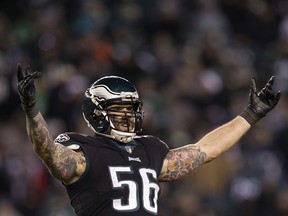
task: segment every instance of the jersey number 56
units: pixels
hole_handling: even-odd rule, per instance
[[[155,183],[150,181],[148,175],[154,177],[152,178],[157,179],[157,175],[155,171],[151,169],[143,168],[139,168],[139,172],[142,179],[142,185],[143,197],[139,197],[139,191],[138,185],[135,181],[129,180],[121,180],[121,174],[133,174],[131,167],[109,167],[109,169],[112,181],[113,188],[118,189],[123,189],[124,187],[128,187],[129,194],[126,203],[123,202],[124,196],[123,198],[113,199],[113,208],[118,211],[133,211],[137,210],[140,206],[140,202],[143,202],[143,206],[147,211],[157,215],[157,211],[158,207],[157,204],[158,194],[160,187]]]

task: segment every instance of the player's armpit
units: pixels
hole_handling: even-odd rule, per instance
[[[160,176],[158,177],[159,181],[172,181],[177,180],[193,171],[198,167],[204,163],[205,163],[206,159],[206,155],[201,149],[198,145],[192,144],[190,144],[185,146],[178,148],[170,150],[164,160],[163,165]]]

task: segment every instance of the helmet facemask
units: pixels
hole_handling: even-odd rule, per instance
[[[110,132],[109,130],[110,135],[114,137],[118,141],[126,143],[131,141],[137,133],[141,131],[141,126],[143,115],[142,107],[142,103],[139,101],[135,101],[137,102],[130,103],[124,102],[126,103],[117,103],[113,102],[113,105],[108,106],[105,110],[106,116],[106,118],[110,125]]]
[[[110,125],[112,129],[121,131],[124,132],[133,133],[137,132],[135,130],[136,114],[133,110],[129,111],[125,111],[125,109],[130,110],[128,109],[132,106],[131,105],[123,106],[113,105],[113,106],[108,108],[107,111],[107,115],[109,119]]]

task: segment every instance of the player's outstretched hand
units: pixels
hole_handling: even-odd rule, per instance
[[[42,75],[41,72],[36,71],[32,72],[30,67],[28,64],[25,68],[23,72],[20,63],[18,63],[17,68],[17,77],[18,81],[17,85],[18,89],[18,92],[20,96],[21,102],[22,107],[25,112],[28,112],[34,108],[36,104],[36,98],[35,100],[36,92],[34,82],[34,80]]]
[[[249,102],[247,106],[240,115],[251,125],[254,124],[262,118],[271,110],[276,106],[280,98],[281,94],[280,90],[277,93],[273,91],[274,76],[272,76],[261,91],[257,93],[257,90],[256,83],[254,78],[252,78],[252,81],[249,96]]]

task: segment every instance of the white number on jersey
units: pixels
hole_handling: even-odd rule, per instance
[[[148,211],[152,213],[157,214],[158,207],[157,205],[158,193],[160,189],[156,183],[150,181],[148,175],[154,177],[152,178],[157,179],[157,175],[155,170],[144,168],[139,169],[139,172],[142,179],[143,186],[142,191],[143,189],[143,197],[139,197],[138,186],[137,182],[130,180],[121,180],[121,174],[133,174],[133,170],[129,167],[109,167],[113,188],[117,189],[121,189],[125,186],[128,187],[129,194],[127,203],[124,204],[123,198],[113,199],[113,208],[118,211],[131,211],[139,209],[140,202],[143,202],[143,207]]]

